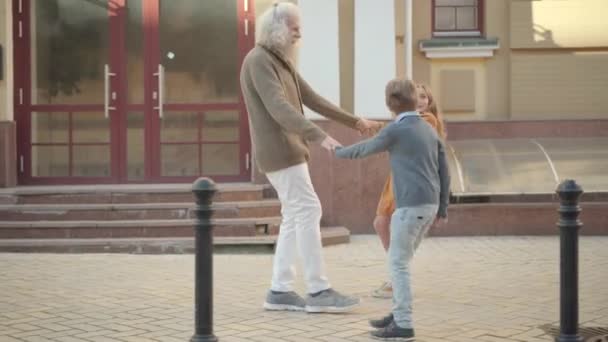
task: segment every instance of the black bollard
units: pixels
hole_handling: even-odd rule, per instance
[[[192,189],[196,198],[195,244],[196,248],[195,261],[195,333],[190,341],[193,342],[212,342],[219,341],[217,337],[213,335],[213,243],[213,227],[210,220],[213,213],[211,206],[213,196],[216,191],[215,183],[210,179],[202,177],[194,182]]]
[[[578,205],[579,198],[583,192],[582,188],[573,180],[565,180],[558,187],[556,192],[559,196],[561,201],[559,209],[560,218],[557,224],[560,229],[560,335],[554,340],[557,342],[582,342],[583,338],[578,333],[578,234],[582,224],[578,219],[581,209]]]

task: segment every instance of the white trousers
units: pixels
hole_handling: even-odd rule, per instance
[[[321,240],[320,225],[322,210],[320,202],[312,184],[307,163],[303,163],[285,169],[265,174],[277,192],[281,205],[282,220],[275,250],[271,291],[293,291],[295,273],[296,253],[299,253],[302,263],[306,285],[309,293],[315,293],[329,288],[330,285],[325,274]]]

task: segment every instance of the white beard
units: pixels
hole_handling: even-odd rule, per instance
[[[296,68],[298,67],[299,57],[299,51],[297,48],[293,48],[288,52],[287,57],[294,67]]]
[[[289,46],[285,48],[284,53],[286,58],[291,62],[293,66],[297,69],[298,64],[299,60],[299,50],[300,46],[299,41],[294,44],[290,44]]]

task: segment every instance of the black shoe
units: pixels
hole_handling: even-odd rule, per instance
[[[414,330],[409,328],[402,328],[397,326],[394,320],[388,325],[384,328],[370,332],[373,337],[385,339],[396,339],[402,341],[414,341]]]
[[[369,324],[373,327],[379,329],[387,327],[394,319],[393,315],[392,313],[380,319],[374,320],[369,320]]]

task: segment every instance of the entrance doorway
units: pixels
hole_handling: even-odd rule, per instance
[[[18,130],[19,179],[21,184],[36,184],[188,182],[202,175],[211,177],[217,181],[250,181],[250,142],[246,113],[239,86],[239,71],[242,60],[254,43],[253,10],[247,0],[14,0],[15,46],[15,108]]]

